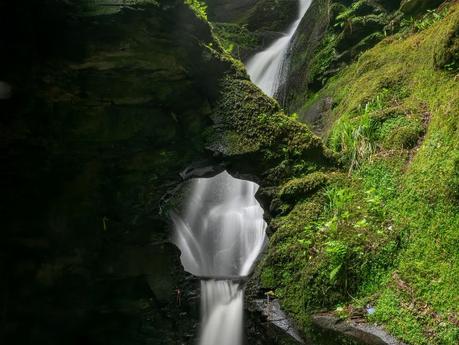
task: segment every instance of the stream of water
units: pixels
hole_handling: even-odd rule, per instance
[[[243,308],[244,290],[242,282],[251,272],[256,261],[266,243],[266,224],[263,218],[263,210],[255,198],[258,187],[256,183],[233,178],[226,171],[212,178],[201,178],[192,180],[184,208],[181,213],[172,215],[175,229],[173,241],[181,251],[181,261],[186,271],[201,278],[201,324],[200,345],[241,345],[243,341]],[[268,48],[252,57],[247,64],[247,70],[253,82],[259,86],[267,95],[273,96],[277,89],[289,46],[302,18],[310,4],[311,0],[299,0],[299,9],[297,17],[284,36],[273,42]]]
[[[250,274],[257,259],[266,244],[266,224],[263,218],[263,210],[255,198],[259,186],[252,182],[234,178],[225,171],[214,177],[194,179],[191,183],[184,209],[180,214],[176,214],[172,217],[175,229],[173,241],[181,251],[181,261],[186,271],[201,278],[201,328],[200,345],[242,345],[243,321],[243,299],[244,293],[242,281]]]
[[[274,96],[282,79],[282,73],[284,64],[286,60],[288,50],[293,37],[302,19],[311,3],[311,0],[299,0],[299,10],[295,20],[289,27],[285,35],[276,40],[264,50],[256,54],[246,62],[246,67],[247,71],[253,83],[260,87],[268,96]]]

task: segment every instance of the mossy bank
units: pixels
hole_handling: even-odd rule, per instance
[[[288,311],[308,328],[310,313],[329,310],[343,318],[360,318],[377,323],[408,344],[457,344],[459,340],[459,226],[458,180],[459,176],[459,79],[458,58],[459,6],[453,2],[410,20],[402,28],[359,56],[355,62],[344,68],[304,101],[304,110],[312,109],[325,100],[331,105],[320,114],[319,124],[315,123],[328,147],[340,155],[344,170],[325,179],[321,177],[313,184],[307,181],[292,180],[281,187],[279,193],[281,215],[273,221],[274,232],[268,254],[261,267],[260,280],[265,291],[273,290]],[[320,185],[321,189],[311,195],[310,188]]]

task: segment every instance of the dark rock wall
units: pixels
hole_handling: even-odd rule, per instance
[[[226,48],[235,57],[243,61],[245,61],[253,55],[267,46],[282,34],[295,19],[298,9],[298,0],[251,0],[247,1],[213,0],[207,0],[209,20],[213,23],[214,32]]]
[[[172,7],[168,8],[149,7],[124,10],[115,15],[95,17],[69,16],[66,22],[57,21],[30,38],[31,31],[25,32],[23,44],[32,49],[30,57],[21,52],[19,44],[10,46],[10,58],[16,57],[20,62],[2,63],[2,79],[12,85],[12,99],[2,101],[2,191],[3,226],[5,239],[2,244],[4,279],[2,289],[5,302],[2,307],[4,317],[2,337],[5,343],[25,344],[30,342],[79,344],[172,343],[185,341],[193,336],[198,307],[194,281],[188,281],[180,266],[177,250],[168,243],[168,223],[158,215],[159,201],[168,189],[179,183],[179,171],[196,157],[205,157],[201,129],[209,125],[206,79],[195,82],[199,71],[193,64],[199,64],[200,45],[213,41],[207,24],[200,21],[184,6]],[[178,288],[182,290],[180,301],[176,297]]]
[[[211,21],[219,22],[245,24],[250,31],[275,31],[279,32],[285,30],[295,17],[296,12],[298,9],[298,0],[207,0],[209,17]]]

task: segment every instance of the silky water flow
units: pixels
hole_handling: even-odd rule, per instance
[[[187,272],[201,278],[201,324],[200,345],[241,345],[243,336],[243,303],[244,293],[243,280],[250,274],[257,259],[266,244],[266,224],[263,218],[263,210],[255,198],[259,186],[252,182],[234,178],[225,171],[212,178],[200,178],[191,180],[188,191],[188,197],[181,213],[173,214],[174,232],[173,241],[181,251],[181,262]]]
[[[252,82],[262,89],[267,96],[274,96],[279,86],[280,80],[282,80],[282,75],[283,67],[287,57],[287,53],[295,33],[296,32],[301,21],[311,3],[311,0],[299,0],[299,7],[297,15],[294,22],[289,27],[285,35],[274,41],[272,44],[262,51],[256,54],[246,62],[246,68]]]

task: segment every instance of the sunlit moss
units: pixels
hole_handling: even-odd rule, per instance
[[[456,41],[450,37],[459,29],[459,5],[452,4],[447,15],[421,30],[389,36],[328,82],[315,97],[332,97],[335,106],[324,121],[326,142],[343,157],[347,175],[331,181],[328,186],[283,212],[272,224],[276,230],[272,238],[271,248],[263,267],[263,283],[266,288],[273,288],[288,310],[300,321],[306,321],[310,312],[324,308],[335,309],[335,305],[350,305],[353,310],[361,310],[368,305],[376,306],[370,320],[384,325],[389,331],[409,344],[457,344],[459,340],[459,185],[459,88],[457,72],[441,63],[443,54],[453,62],[457,53]]]

